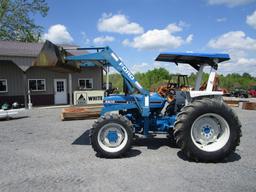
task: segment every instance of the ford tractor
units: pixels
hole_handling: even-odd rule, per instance
[[[79,50],[86,50],[84,54],[72,56],[65,56],[64,51],[47,41],[41,53],[45,53],[44,58],[47,58],[47,53],[56,56],[58,61],[74,61],[83,63],[92,62],[103,67],[108,66],[113,67],[123,78],[126,89],[125,94],[111,95],[105,97],[102,110],[100,116],[93,125],[91,131],[91,144],[96,153],[102,157],[111,158],[121,157],[131,148],[134,138],[138,136],[143,137],[153,137],[159,134],[164,134],[174,139],[188,159],[195,161],[210,162],[215,162],[220,161],[226,157],[236,149],[240,142],[241,132],[241,124],[237,116],[233,110],[223,102],[222,96],[224,92],[218,91],[214,91],[214,81],[219,63],[229,60],[230,58],[228,54],[177,53],[169,52],[160,53],[155,60],[161,62],[175,63],[177,65],[187,64],[197,70],[197,76],[194,88],[189,88],[177,89],[174,84],[170,82],[166,85],[159,88],[157,92],[152,93],[144,89],[142,85],[138,82],[133,74],[124,63],[110,47],[80,48],[76,48]],[[204,90],[200,90],[204,67],[210,68],[209,78],[206,86]]]

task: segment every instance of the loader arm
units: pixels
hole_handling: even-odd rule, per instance
[[[143,117],[147,117],[150,115],[149,104],[149,92],[143,88],[135,78],[135,77],[132,73],[125,65],[117,55],[113,52],[111,48],[107,47],[96,47],[94,48],[78,48],[78,50],[96,50],[96,52],[75,56],[68,56],[64,58],[67,61],[97,61],[106,65],[107,65],[111,66],[117,70],[126,81],[126,83],[127,83],[131,84],[127,87],[130,87],[131,90],[131,85],[139,91],[144,97],[144,102],[142,106],[138,103],[137,103]]]
[[[135,77],[132,73],[125,65],[117,55],[113,52],[111,48],[107,47],[102,47],[98,48],[97,47],[93,48],[78,48],[78,50],[97,50],[97,52],[93,53],[84,54],[84,55],[73,56],[69,56],[65,57],[65,60],[70,61],[98,61],[103,62],[107,65],[111,66],[117,70],[125,80],[126,80],[142,94],[144,95],[147,94],[147,91],[143,89],[143,88],[135,78]]]
[[[68,61],[79,61],[74,63],[86,64],[84,63],[88,62],[92,62],[97,65],[104,66],[111,66],[119,72],[124,79],[126,84],[130,91],[137,89],[139,93],[143,96],[141,102],[136,102],[136,105],[141,115],[145,120],[145,127],[149,128],[148,127],[148,118],[150,114],[149,103],[150,97],[149,92],[142,87],[135,78],[135,77],[132,73],[125,65],[117,55],[113,52],[111,48],[107,47],[80,48],[74,47],[65,48],[60,46],[58,46],[47,40],[44,44],[38,56],[33,65],[34,66],[45,66],[41,64],[46,64],[47,67],[55,66],[59,65],[68,66]],[[134,99],[136,100],[135,96],[133,95]],[[81,51],[79,54],[79,50]]]

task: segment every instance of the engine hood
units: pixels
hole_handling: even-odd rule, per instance
[[[112,95],[104,98],[104,104],[127,104],[135,102],[135,99],[138,102],[144,102],[143,99],[143,95],[137,94],[133,94],[135,95]],[[163,98],[156,93],[151,93],[150,96],[150,107],[161,107],[164,103],[166,100],[167,99]]]

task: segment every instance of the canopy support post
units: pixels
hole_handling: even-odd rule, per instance
[[[213,91],[213,88],[216,75],[216,70],[213,68],[211,68],[211,70],[207,84],[207,86],[206,91],[210,92]]]
[[[110,89],[109,88],[109,66],[107,66],[106,69],[106,90]]]
[[[23,78],[24,90],[24,94],[23,92],[24,96],[24,104],[25,108],[28,108],[28,103],[27,94],[28,88],[27,77],[26,72],[23,72]]]
[[[195,91],[199,91],[201,84],[203,73],[204,65],[201,65],[199,71],[197,73],[197,77],[195,85]]]
[[[69,84],[69,104],[72,105],[72,95],[73,97],[72,92],[73,94],[72,85],[72,75],[70,72],[68,76]]]

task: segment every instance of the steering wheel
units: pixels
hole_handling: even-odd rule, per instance
[[[165,99],[166,97],[168,102],[172,102],[175,98],[176,92],[174,88],[168,88],[168,86],[160,86],[158,89],[158,94],[163,97],[164,97]]]
[[[170,88],[166,94],[167,101],[170,103],[175,100],[176,90],[172,88],[171,89]]]
[[[172,89],[177,88],[178,84],[177,86],[177,83],[168,82],[167,87],[168,89]]]
[[[170,95],[176,95],[176,90],[173,88],[169,88],[167,94]]]

